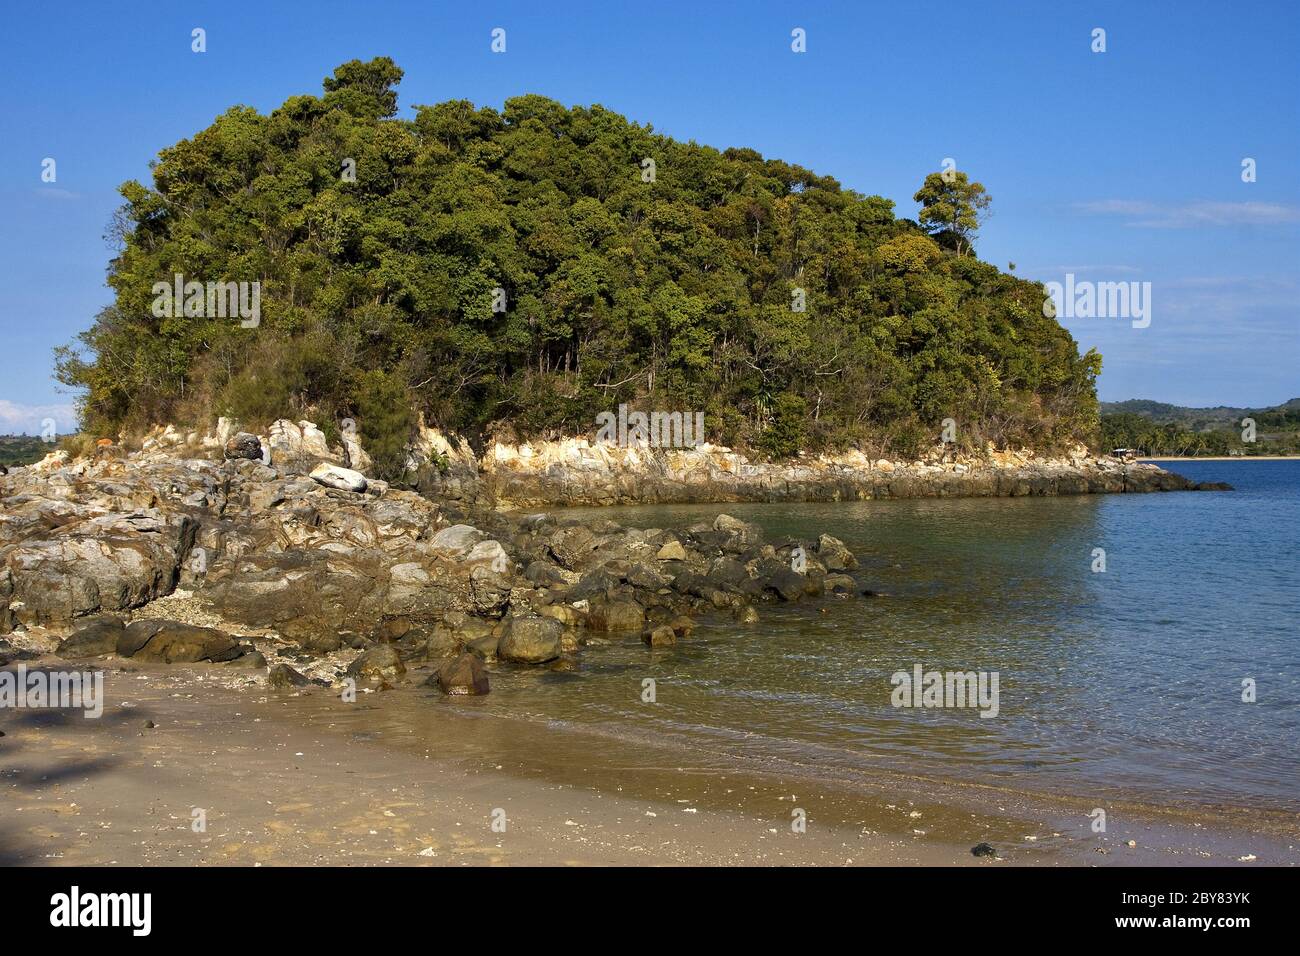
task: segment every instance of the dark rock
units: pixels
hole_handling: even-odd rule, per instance
[[[426,641],[426,654],[431,659],[443,658],[460,653],[463,645],[462,638],[448,627],[440,625],[434,627],[428,634]]]
[[[555,565],[546,561],[536,560],[529,564],[524,574],[525,578],[532,584],[542,587],[554,587],[567,585],[568,581],[563,571]]]
[[[745,582],[749,580],[749,574],[744,565],[730,557],[721,557],[714,561],[708,572],[707,579],[717,587],[721,588],[730,586],[738,589]]]
[[[84,626],[59,644],[56,652],[60,657],[70,658],[93,657],[117,653],[118,642],[123,632],[123,624],[120,619],[110,618]]]
[[[118,640],[117,654],[138,661],[164,663],[229,662],[243,655],[249,649],[224,632],[214,628],[196,626],[168,620],[148,619],[133,622],[125,628]]]
[[[483,695],[489,692],[489,679],[485,668],[479,657],[471,653],[465,653],[444,663],[426,683],[435,683],[446,695]]]
[[[639,562],[630,566],[625,578],[627,583],[637,588],[648,590],[656,590],[666,587],[670,584],[671,579],[656,568],[646,563]]]
[[[270,668],[267,677],[268,686],[281,689],[285,688],[306,686],[310,683],[309,679],[295,669],[284,663],[280,663]]]
[[[1189,490],[1206,491],[1230,491],[1235,490],[1231,484],[1224,482],[1199,482],[1193,484]]]
[[[262,447],[260,441],[256,436],[246,432],[241,432],[230,438],[225,445],[224,456],[227,460],[261,460],[263,456]]]
[[[766,583],[765,588],[775,593],[784,601],[791,602],[799,600],[804,595],[808,579],[788,568],[786,568],[775,573]]]
[[[856,588],[856,584],[852,577],[842,574],[828,574],[824,580],[824,586],[827,591],[836,594],[852,594]]]
[[[971,853],[977,857],[997,857],[997,852],[993,846],[985,842],[982,842],[971,848]]]

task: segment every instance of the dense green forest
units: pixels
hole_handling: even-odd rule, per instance
[[[598,413],[626,402],[643,409],[704,410],[708,439],[776,455],[851,444],[903,453],[937,441],[945,417],[957,420],[959,441],[1048,447],[1097,436],[1096,352],[1081,356],[1070,334],[1042,313],[1043,289],[977,259],[970,247],[990,196],[964,174],[918,176],[918,221],[896,218],[892,201],[844,189],[833,179],[743,148],[719,149],[674,140],[598,106],[570,108],[535,94],[508,99],[501,111],[460,101],[415,107],[413,119],[396,118],[400,70],[390,59],[340,65],[319,96],[294,96],[268,116],[244,106],[231,108],[207,129],[160,152],[150,187],[131,181],[120,187],[126,201],[110,228],[119,249],[108,270],[116,301],[56,357],[59,380],[82,391],[83,427],[104,434],[166,421],[200,424],[226,413],[253,427],[282,416],[313,418],[329,431],[352,417],[366,442],[401,442],[419,412],[431,423],[474,436],[506,428],[523,435],[588,433]],[[193,315],[157,316],[155,285],[185,280],[260,282],[260,325]]]
[[[1143,454],[1187,456],[1258,455],[1300,455],[1300,399],[1293,399],[1281,405],[1255,409],[1220,406],[1209,408],[1191,408],[1144,400],[1101,404],[1101,439],[1104,448],[1125,447],[1139,449]],[[1248,440],[1249,431],[1241,424],[1247,419],[1254,421],[1254,441]]]

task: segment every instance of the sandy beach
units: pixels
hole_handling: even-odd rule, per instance
[[[841,786],[807,779],[787,768],[684,765],[680,751],[622,744],[543,722],[477,716],[474,699],[448,699],[421,685],[419,671],[394,688],[345,703],[328,687],[276,692],[217,665],[137,665],[105,661],[107,702],[102,719],[87,719],[77,712],[7,711],[0,720],[0,863],[30,865],[774,865],[857,865],[890,864],[1004,865],[1275,864],[1300,863],[1300,841],[1284,820],[1251,817],[1229,826],[1169,811],[1114,807],[1107,834],[1090,833],[1087,808],[1070,801],[893,776]],[[975,859],[969,850],[980,841],[994,845],[998,859]],[[805,832],[795,832],[796,809],[807,819]]]

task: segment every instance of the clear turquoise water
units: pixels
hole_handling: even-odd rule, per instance
[[[708,760],[778,761],[836,777],[879,768],[1081,795],[1124,796],[1162,803],[1300,809],[1300,462],[1181,462],[1170,467],[1194,479],[1229,481],[1236,491],[1025,499],[919,500],[843,504],[684,506],[602,509],[602,515],[645,528],[681,525],[725,511],[763,525],[770,539],[830,532],[847,542],[863,563],[858,580],[888,596],[805,607],[763,607],[761,624],[750,629],[715,621],[675,648],[650,651],[634,640],[585,651],[575,672],[502,674],[486,704],[494,711],[578,724],[600,732],[673,743]],[[903,710],[890,706],[890,675],[918,663],[927,669],[999,672],[1000,715],[983,720],[975,710]],[[657,704],[641,702],[641,680],[657,679]],[[1242,679],[1256,680],[1258,702],[1242,702]],[[1107,571],[1093,573],[1093,548],[1106,549]]]

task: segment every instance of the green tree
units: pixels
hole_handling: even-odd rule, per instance
[[[918,219],[922,225],[942,242],[951,243],[960,256],[971,247],[973,238],[986,214],[991,198],[981,183],[970,181],[966,173],[953,170],[942,172],[930,173],[913,198],[922,205]]]

